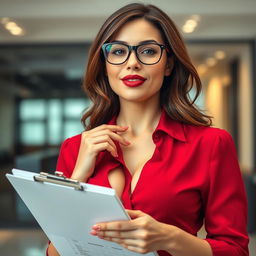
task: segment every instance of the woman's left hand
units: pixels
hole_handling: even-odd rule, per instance
[[[137,210],[126,210],[132,220],[124,221],[120,221],[100,223],[97,224],[92,227],[91,234],[97,236],[102,239],[118,243],[125,248],[132,251],[144,254],[150,252],[160,250],[168,250],[168,246],[170,246],[172,234],[176,227],[159,222],[147,214]]]

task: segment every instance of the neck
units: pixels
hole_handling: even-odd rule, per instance
[[[160,106],[159,101],[155,102],[150,101],[146,102],[129,102],[120,100],[120,112],[117,119],[117,124],[123,126],[128,126],[128,132],[130,132],[132,136],[139,136],[144,133],[148,132],[153,133],[159,121],[161,113],[161,109]]]

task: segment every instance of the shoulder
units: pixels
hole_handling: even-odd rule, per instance
[[[72,151],[75,150],[75,151],[80,147],[81,139],[81,134],[80,134],[73,136],[64,140],[61,146],[61,151],[72,150]]]
[[[191,125],[186,125],[185,123],[184,128],[185,135],[189,144],[196,141],[200,142],[204,144],[212,145],[218,143],[218,142],[222,142],[225,144],[231,142],[233,142],[232,136],[226,130],[218,128],[212,127],[197,126]]]
[[[213,160],[217,160],[217,162],[221,162],[223,165],[229,163],[237,167],[237,153],[235,145],[231,135],[227,131],[223,129],[212,127],[204,127],[188,125],[185,125],[185,132],[187,140],[187,145],[190,151],[196,152],[200,155],[201,159],[205,157],[209,163],[213,163],[212,159]]]
[[[66,177],[71,177],[73,169],[74,169],[77,157],[79,150],[81,138],[81,134],[65,139],[61,145],[60,152],[58,158],[56,170],[63,172]]]
[[[65,146],[72,144],[80,144],[82,134],[78,134],[74,136],[68,138],[63,141],[63,145],[67,145]]]

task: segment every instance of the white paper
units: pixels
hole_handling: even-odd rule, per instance
[[[82,183],[86,191],[80,191],[70,187],[48,183],[36,182],[33,178],[38,173],[27,172],[16,169],[12,171],[14,175],[8,174],[6,175],[9,180],[25,203],[48,237],[62,256],[120,256],[137,256],[142,255],[125,249],[117,244],[103,240],[89,234],[92,226],[98,222],[125,220],[129,219],[119,199],[116,195],[113,189]],[[157,255],[157,253],[144,254],[150,256]]]

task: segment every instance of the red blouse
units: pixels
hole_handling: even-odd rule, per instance
[[[88,183],[109,187],[108,172],[118,166],[122,166],[125,176],[126,184],[122,196],[122,201],[125,208],[130,209],[138,209],[150,215],[159,221],[176,226],[196,236],[204,221],[207,234],[206,241],[210,244],[214,256],[248,256],[248,238],[246,230],[247,214],[247,202],[243,183],[238,163],[234,144],[230,135],[222,129],[189,125],[174,121],[163,110],[159,123],[152,136],[156,148],[151,158],[144,166],[134,191],[130,194],[131,181],[132,177],[123,160],[121,149],[117,142],[118,157],[114,158],[109,152],[103,151],[98,156],[94,173]],[[75,165],[82,135],[77,135],[64,141],[61,148],[57,166],[57,170],[63,172],[65,176],[70,177]],[[160,256],[171,255],[166,252],[158,251]],[[116,124],[115,116],[108,124]]]

